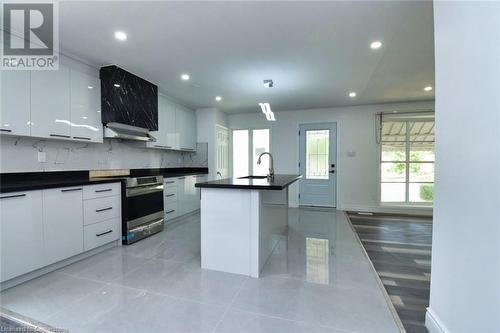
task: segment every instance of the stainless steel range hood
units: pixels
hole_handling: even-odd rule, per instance
[[[123,124],[114,122],[110,122],[105,125],[104,130],[104,138],[123,139],[127,140],[144,141],[149,141],[153,142],[157,140],[149,134],[149,130],[144,128]]]

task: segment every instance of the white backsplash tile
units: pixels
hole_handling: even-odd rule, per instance
[[[207,166],[207,143],[198,143],[196,153],[188,153],[172,151],[165,151],[140,147],[141,143],[105,139],[103,144],[61,141],[23,137],[16,137],[0,136],[0,172],[28,172],[47,171],[80,170],[121,169],[146,168],[161,168],[191,166]],[[38,162],[38,152],[46,152],[46,162]]]

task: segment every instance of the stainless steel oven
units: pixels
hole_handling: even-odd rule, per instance
[[[122,211],[123,217],[122,235],[124,244],[131,244],[144,238],[163,230],[164,224],[163,182],[163,176],[152,176],[148,177],[126,178],[124,202]]]

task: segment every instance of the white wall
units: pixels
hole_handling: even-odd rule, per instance
[[[381,210],[378,203],[378,163],[379,155],[375,137],[375,130],[376,113],[383,111],[414,111],[434,109],[434,102],[405,103],[362,106],[275,112],[276,122],[267,122],[261,113],[232,114],[228,116],[230,129],[246,128],[271,127],[271,151],[274,156],[275,166],[275,172],[285,174],[295,174],[299,173],[298,163],[299,159],[299,139],[298,135],[299,123],[337,122],[338,132],[338,143],[337,178],[338,185],[337,198],[337,204],[340,209],[366,210],[375,211]],[[290,203],[293,207],[298,205],[298,182],[290,188]],[[355,151],[356,157],[347,156],[347,151]],[[398,211],[393,209],[382,209],[389,211]]]
[[[500,332],[500,2],[458,2],[436,1],[434,5],[435,27],[436,85],[436,188],[434,210],[430,306],[428,310],[426,323],[430,332]]]

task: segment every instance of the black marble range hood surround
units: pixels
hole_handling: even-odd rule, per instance
[[[101,115],[103,124],[112,123],[119,123],[142,128],[154,131],[158,131],[158,87],[147,81],[114,65],[100,68],[101,92]]]

